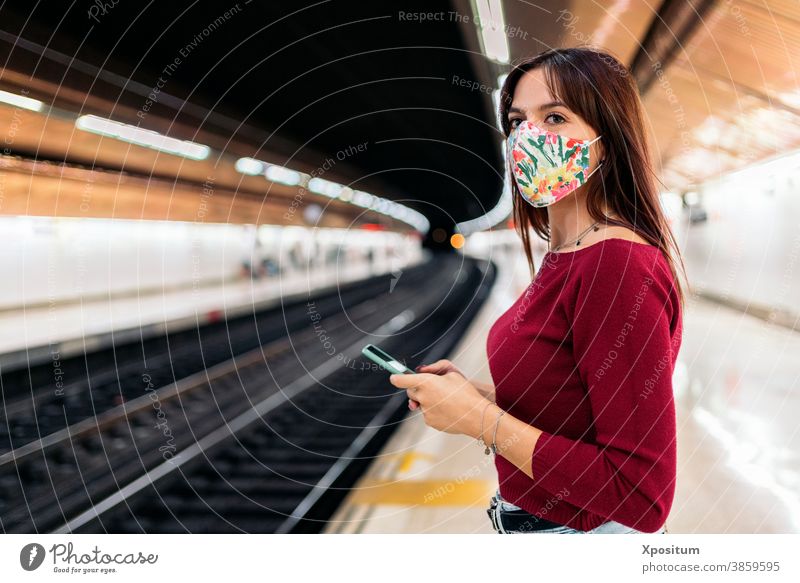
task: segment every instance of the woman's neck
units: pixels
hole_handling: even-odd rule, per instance
[[[574,240],[596,221],[589,213],[584,200],[576,198],[567,204],[561,204],[557,203],[548,207],[548,213],[550,232],[550,247],[554,248],[569,242],[574,246]],[[606,209],[603,215],[614,218],[614,213]],[[559,203],[568,203],[566,199]],[[602,220],[599,226],[605,226]]]

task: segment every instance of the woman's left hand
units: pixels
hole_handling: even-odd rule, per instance
[[[425,373],[409,374],[393,374],[388,378],[394,386],[406,390],[409,398],[419,403],[426,424],[435,429],[449,433],[465,434],[478,438],[481,410],[487,401],[470,382],[458,373],[450,372],[443,375]]]

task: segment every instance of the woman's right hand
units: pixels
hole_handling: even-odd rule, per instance
[[[493,402],[495,401],[495,387],[491,384],[476,381],[467,379],[466,375],[452,362],[443,358],[435,363],[418,365],[414,370],[418,373],[426,373],[442,375],[452,372],[459,374],[471,383],[478,391],[483,396]],[[409,400],[409,409],[413,411],[419,409],[419,404],[415,401]]]
[[[466,375],[452,362],[446,359],[442,359],[432,364],[424,365],[420,365],[415,368],[415,372],[422,373],[427,373],[443,375],[449,372],[454,372],[459,374],[466,379]],[[491,384],[467,379],[483,396],[493,402],[495,401],[495,387]],[[413,401],[409,403],[410,410],[417,410],[418,404]]]
[[[414,370],[418,373],[427,373],[441,375],[447,374],[449,372],[455,372],[466,378],[466,376],[455,364],[448,360],[443,359],[434,363],[418,365]],[[409,399],[409,409],[413,411],[417,409],[419,406],[417,402]]]

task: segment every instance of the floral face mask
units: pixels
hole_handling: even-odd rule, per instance
[[[576,140],[540,128],[529,121],[523,121],[511,131],[507,141],[507,158],[510,162],[511,172],[524,199],[535,207],[545,207],[555,203],[584,184],[595,171],[602,166],[602,161],[588,176],[590,145],[602,136],[598,136],[592,140]]]

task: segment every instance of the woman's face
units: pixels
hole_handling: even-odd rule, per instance
[[[509,124],[512,130],[520,123],[524,121],[531,121],[540,128],[571,138],[583,140],[596,138],[597,134],[587,122],[577,114],[573,112],[551,95],[545,80],[544,72],[541,68],[528,71],[519,79],[514,92],[511,106],[508,113]],[[590,145],[590,171],[594,169],[603,155],[602,138]]]

